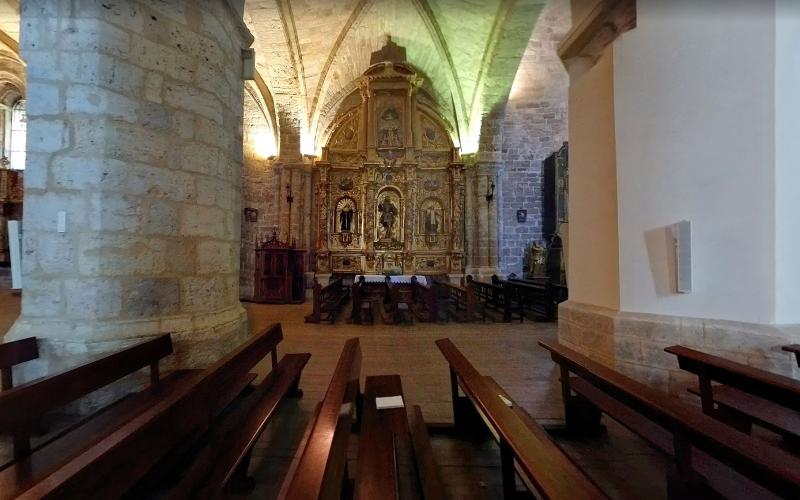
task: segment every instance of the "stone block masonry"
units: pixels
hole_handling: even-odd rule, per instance
[[[241,77],[241,50],[253,41],[236,10],[223,0],[76,0],[32,0],[21,3],[21,53],[28,65],[28,154],[24,228],[24,288],[22,314],[5,341],[34,335],[42,339],[44,356],[29,377],[79,363],[82,357],[108,351],[167,331],[177,342],[178,365],[207,365],[246,337],[246,318],[238,299],[241,196],[243,84]],[[66,212],[66,233],[57,233],[58,211]]]
[[[531,244],[542,239],[543,178],[542,173],[543,160],[559,149],[567,138],[567,115],[569,78],[557,53],[558,45],[569,30],[571,22],[569,2],[565,0],[554,0],[547,3],[538,20],[522,58],[506,105],[503,123],[497,126],[502,129],[502,156],[504,165],[499,210],[502,240],[499,246],[499,268],[503,274],[522,272],[526,253]],[[528,210],[526,223],[517,223],[516,212],[520,209]]]

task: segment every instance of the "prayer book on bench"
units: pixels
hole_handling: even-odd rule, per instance
[[[380,410],[383,409],[387,409],[404,408],[404,403],[401,395],[396,396],[384,397],[376,397],[375,401],[376,405],[376,409]]]

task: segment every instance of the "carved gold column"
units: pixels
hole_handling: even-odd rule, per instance
[[[364,165],[363,171],[364,192],[364,197],[362,201],[363,218],[364,222],[363,235],[366,260],[365,265],[366,267],[365,272],[371,273],[376,271],[375,266],[375,252],[374,248],[375,232],[375,222],[374,203],[376,187],[374,180],[374,165]]]
[[[318,218],[317,245],[317,272],[320,274],[330,274],[330,263],[328,247],[329,205],[329,186],[328,170],[330,165],[326,163],[318,163],[319,171],[319,180],[316,191],[316,198]]]
[[[464,271],[465,204],[465,178],[464,165],[461,163],[455,163],[450,165],[449,169],[451,185],[451,198],[450,202],[452,227],[451,231],[452,237],[450,245],[451,257],[451,263],[450,274],[463,275]]]
[[[413,251],[413,239],[414,237],[413,224],[416,219],[418,203],[417,196],[417,180],[416,176],[417,172],[417,164],[403,164],[406,171],[405,193],[406,197],[403,224],[404,222],[404,274],[414,274]]]

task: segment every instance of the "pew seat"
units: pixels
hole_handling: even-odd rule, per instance
[[[253,447],[283,401],[289,396],[302,394],[298,386],[301,373],[311,356],[309,353],[285,354],[280,361],[254,390],[237,401],[214,426],[211,432],[203,440],[204,444],[180,481],[169,493],[170,499],[220,498],[226,491],[251,490],[254,483],[247,473]]]
[[[435,342],[450,366],[450,380],[455,424],[457,429],[463,429],[466,417],[459,393],[459,387],[464,393],[466,398],[498,442],[500,448],[504,498],[509,499],[517,497],[515,473],[519,474],[529,491],[543,498],[558,499],[608,498],[560,448],[538,424],[505,393],[493,380],[481,375],[448,338]]]
[[[600,419],[603,413],[616,420],[672,457],[674,462],[668,473],[667,494],[669,498],[693,498],[722,496],[729,498],[797,498],[800,493],[800,459],[776,447],[720,423],[697,409],[640,383],[558,343],[538,342],[541,346],[550,351],[552,359],[560,366],[562,391],[568,430],[575,434],[594,434],[601,430]]]
[[[421,498],[428,500],[444,499],[443,488],[419,405],[412,407],[410,416],[406,408],[376,409],[376,397],[400,396],[404,398],[401,381],[398,375],[367,376],[364,388],[355,492],[357,498],[376,500],[387,500]]]
[[[361,351],[358,337],[346,341],[323,400],[317,407],[308,425],[303,438],[280,490],[278,498],[293,500],[323,500],[348,497],[351,490],[347,472],[347,449],[352,425],[356,417],[357,408],[360,403],[360,387]]]
[[[86,422],[90,427],[80,426],[63,435],[63,439],[73,443],[83,433],[85,440],[81,449],[64,456],[58,453],[59,446],[65,446],[61,438],[23,458],[34,461],[49,456],[58,463],[44,463],[0,471],[0,498],[117,498],[124,494],[133,498],[148,497],[154,489],[192,460],[198,441],[220,423],[219,416],[231,410],[231,406],[249,386],[255,376],[249,371],[270,353],[275,360],[277,345],[282,339],[281,325],[273,325],[255,335],[205,370],[177,372],[161,379],[157,378],[157,368],[150,372],[154,383],[144,391],[123,400]],[[136,358],[136,363],[118,352],[88,365],[98,368],[88,382],[70,387],[73,392],[99,383],[97,375],[120,371],[142,363],[143,357]],[[149,351],[151,358],[172,350],[167,336],[157,338],[159,349]],[[138,399],[156,398],[142,410],[122,411]],[[61,374],[47,380],[50,385],[64,384],[63,378],[75,382],[73,372],[71,377]],[[103,423],[110,432],[94,434],[91,429]],[[17,399],[18,407],[37,408],[33,403]],[[0,395],[0,403],[9,393],[32,386],[19,387]],[[116,419],[114,414],[125,415],[123,420]],[[142,349],[141,345],[130,349]]]
[[[800,413],[794,411],[729,386],[717,385],[713,387],[713,400],[723,411],[741,425],[735,426],[749,433],[751,424],[756,424],[780,435],[789,442],[800,443]],[[688,388],[689,393],[701,396],[701,390],[694,388]]]
[[[699,390],[691,391],[699,395],[704,413],[719,420],[749,433],[752,424],[759,425],[779,434],[790,443],[797,444],[800,440],[800,382],[787,377],[683,346],[672,346],[665,349],[666,352],[676,355],[681,368],[698,376]]]

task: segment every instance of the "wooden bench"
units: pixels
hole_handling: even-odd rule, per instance
[[[483,315],[489,317],[494,321],[510,322],[512,315],[510,304],[507,299],[506,291],[502,285],[495,284],[474,280],[471,276],[467,276],[467,285],[471,286],[475,292],[476,301],[481,304]]]
[[[16,462],[13,467],[0,471],[0,498],[42,498],[116,498],[124,493],[139,498],[154,485],[161,484],[164,474],[170,472],[195,445],[199,436],[205,435],[223,411],[236,399],[255,377],[249,370],[271,353],[273,361],[277,359],[276,348],[282,337],[280,325],[274,325],[249,339],[204,371],[176,371],[178,376],[166,377],[149,389],[126,399],[55,441]],[[140,365],[142,356],[137,364],[117,353],[95,363],[91,380],[96,385],[97,373]],[[171,349],[168,335],[136,347],[148,349],[149,357],[156,360]],[[72,382],[81,387],[88,387],[88,382],[79,383],[73,377]],[[158,370],[154,360],[152,372],[154,381]],[[20,386],[4,394],[0,398],[24,387]],[[152,398],[146,405],[137,401]],[[128,402],[139,403],[132,407]],[[51,384],[64,383],[57,380]]]
[[[250,392],[235,402],[213,426],[208,435],[203,438],[203,444],[188,471],[184,473],[180,483],[169,491],[169,498],[174,499],[217,498],[232,490],[250,491],[254,485],[253,479],[246,476],[253,447],[281,404],[289,396],[300,397],[302,393],[298,386],[301,374],[311,355],[306,353],[284,355],[267,376]]]
[[[341,278],[334,280],[323,288],[315,278],[313,290],[313,305],[312,314],[305,316],[305,321],[311,323],[319,323],[323,321],[327,321],[333,323],[349,297],[349,290],[343,286],[343,282]]]
[[[560,366],[563,398],[568,430],[576,434],[591,434],[601,430],[600,417],[605,413],[673,458],[674,462],[668,474],[667,485],[669,498],[700,498],[720,495],[731,498],[768,498],[774,495],[796,499],[800,493],[800,459],[762,441],[723,425],[694,408],[604,366],[561,344],[540,342],[541,346],[550,351],[552,359]]]
[[[323,400],[317,408],[308,425],[305,435],[280,491],[279,498],[294,500],[340,499],[349,488],[347,477],[347,448],[352,423],[360,414],[357,409],[360,403],[360,384],[361,352],[358,338],[353,338],[346,342]]]
[[[14,436],[14,455],[18,462],[5,469],[0,476],[0,491],[7,489],[16,490],[16,482],[7,483],[10,477],[29,464],[53,463],[59,458],[53,450],[59,450],[58,454],[68,456],[86,447],[79,437],[90,434],[109,433],[120,420],[131,418],[155,403],[157,394],[171,389],[181,380],[185,378],[186,372],[178,372],[163,380],[159,375],[159,362],[173,352],[171,337],[166,334],[81,365],[14,387],[0,394],[0,434]],[[125,399],[99,413],[97,419],[89,419],[75,426],[72,432],[51,437],[52,446],[37,445],[42,450],[32,456],[31,437],[40,434],[41,424],[46,416],[72,402],[97,390],[105,387],[145,367],[150,367],[150,387],[147,391]],[[28,341],[20,341],[29,355],[35,347]]]
[[[573,462],[552,440],[546,432],[500,389],[494,381],[481,375],[461,353],[449,339],[441,339],[435,342],[449,364],[454,417],[456,428],[463,427],[464,405],[460,403],[459,386],[500,445],[504,497],[508,499],[516,497],[515,469],[529,490],[544,498],[557,499],[606,498],[606,496]],[[508,406],[501,396],[507,399],[512,405]]]
[[[388,314],[385,322],[389,324],[413,323],[413,315],[412,306],[414,302],[413,288],[413,284],[392,283],[389,277],[386,277],[386,284],[388,291],[389,302],[388,307]],[[416,281],[416,277],[412,277],[412,280]]]
[[[433,282],[428,286],[423,285],[413,276],[411,280],[413,302],[412,305],[412,310],[415,316],[419,321],[426,322],[437,322],[439,321],[437,284]]]
[[[756,424],[779,434],[789,442],[795,445],[800,443],[800,381],[686,347],[682,346],[672,346],[665,349],[666,352],[676,355],[681,369],[698,375],[699,389],[690,391],[700,396],[702,409],[704,413],[741,430],[749,433],[752,425]],[[715,381],[723,385],[714,385]]]
[[[793,353],[795,355],[797,364],[799,368],[800,366],[800,344],[793,344],[795,345],[791,345],[783,346],[782,349],[783,350],[787,352]]]
[[[39,357],[37,342],[35,336],[15,341],[0,344],[0,377],[1,381],[0,390],[5,391],[13,388],[13,367],[28,361],[35,359]]]
[[[510,278],[504,283],[511,288],[510,292],[514,300],[520,304],[520,308],[525,311],[529,311],[535,320],[540,321],[551,321],[555,318],[556,304],[553,289],[548,280],[530,280],[512,279]]]
[[[390,500],[412,498],[422,498],[426,500],[438,500],[444,498],[443,488],[419,405],[412,407],[410,416],[405,407],[377,410],[375,398],[390,396],[404,396],[399,375],[385,375],[366,377],[360,427],[360,436],[355,491],[357,499]]]
[[[448,298],[446,311],[448,315],[458,322],[471,322],[484,319],[486,315],[478,313],[479,307],[475,295],[474,287],[468,283],[462,288],[446,282],[437,282],[437,286],[446,292]]]

